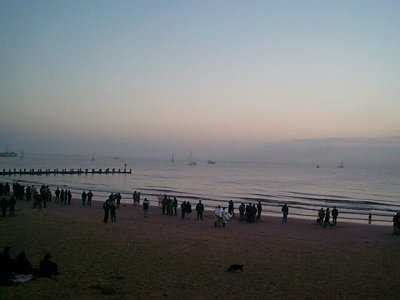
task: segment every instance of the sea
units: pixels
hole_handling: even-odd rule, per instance
[[[263,215],[281,216],[281,206],[286,202],[289,206],[289,217],[316,220],[318,209],[338,207],[340,221],[368,223],[368,214],[372,214],[373,224],[389,224],[394,214],[400,210],[400,170],[394,167],[365,166],[346,164],[341,169],[335,165],[321,164],[319,168],[309,163],[287,163],[268,161],[218,161],[214,164],[210,164],[206,161],[197,161],[197,165],[191,166],[185,161],[174,161],[155,159],[142,159],[99,156],[92,160],[90,155],[26,154],[23,158],[0,158],[0,169],[56,168],[61,169],[124,168],[125,164],[133,170],[132,174],[96,175],[22,175],[0,176],[2,182],[19,182],[31,185],[48,185],[54,189],[58,187],[71,187],[74,197],[78,197],[83,190],[94,192],[94,200],[103,201],[113,192],[120,192],[125,203],[132,203],[132,191],[141,191],[142,197],[146,197],[156,206],[158,202],[158,196],[164,194],[177,197],[179,201],[189,201],[195,204],[201,199],[207,209],[212,210],[218,205],[227,206],[229,200],[233,200],[236,208],[242,203],[255,203],[259,201],[263,204]]]

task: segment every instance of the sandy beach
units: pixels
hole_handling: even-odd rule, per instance
[[[224,228],[214,228],[212,215],[208,213],[203,222],[195,220],[195,215],[182,221],[179,217],[163,216],[159,207],[151,207],[149,218],[144,218],[142,208],[124,204],[117,212],[117,224],[103,224],[102,219],[103,213],[100,202],[91,208],[80,208],[76,199],[70,208],[51,203],[46,210],[39,211],[30,209],[30,203],[18,202],[17,217],[0,219],[0,246],[11,245],[14,252],[25,250],[35,266],[46,251],[50,252],[62,271],[56,280],[38,279],[23,285],[0,288],[0,299],[52,299],[56,298],[95,299],[103,298],[116,299],[156,299],[160,298],[181,299],[232,299],[253,298],[257,299],[274,298],[305,299],[398,298],[400,291],[400,238],[391,235],[392,227],[343,223],[339,222],[336,228],[323,228],[310,221],[289,219],[288,224],[282,225],[279,218],[265,217],[257,224],[242,223],[234,219]],[[232,264],[244,264],[244,272],[232,273],[224,272]]]

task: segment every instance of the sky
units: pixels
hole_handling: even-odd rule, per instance
[[[400,1],[182,1],[62,1],[54,0],[44,1],[0,0],[0,146],[36,152],[107,153],[158,156],[171,152],[186,153],[191,149],[200,156],[238,154],[257,155],[264,153],[266,145],[298,145],[299,141],[338,141],[361,140],[368,145],[371,140],[383,140],[393,148],[392,136],[397,145],[400,134]]]

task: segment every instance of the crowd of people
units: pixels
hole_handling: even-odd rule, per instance
[[[261,219],[262,206],[261,201],[258,201],[257,205],[254,203],[249,203],[246,205],[243,203],[240,204],[239,209],[239,217],[240,221],[246,221],[249,223],[253,223]],[[233,201],[230,201],[229,204],[228,212],[232,215],[234,215],[234,209],[230,207],[233,206]]]
[[[324,208],[321,208],[318,212],[317,224],[322,225],[320,226],[326,227],[330,225],[332,226],[336,226],[337,224],[337,218],[339,214],[338,208],[334,207],[331,212],[329,208],[329,207],[324,210]],[[332,217],[332,223],[331,220],[331,215]]]
[[[33,185],[23,185],[18,181],[11,184],[8,182],[0,182],[0,212],[2,217],[15,216],[15,209],[17,200],[33,201],[33,208],[46,208],[48,202],[58,203],[64,205],[71,205],[73,199],[71,189],[57,187],[54,191],[54,196],[48,185],[42,185],[38,188]],[[163,215],[174,216],[178,216],[178,207],[180,207],[180,215],[183,220],[192,214],[192,203],[189,201],[182,201],[179,206],[177,196],[172,196],[164,194],[158,197],[158,204],[161,208]],[[254,223],[261,219],[262,211],[262,205],[260,200],[256,203],[240,204],[238,208],[239,212],[239,220],[242,222]],[[110,217],[112,223],[116,223],[116,211],[120,206],[122,197],[120,193],[111,193],[103,205],[104,213],[104,222],[107,223]],[[235,208],[234,203],[231,199],[228,203],[227,208],[219,206],[215,209],[214,214],[216,219],[215,224],[225,226],[228,222],[235,214]],[[336,225],[339,212],[335,206],[333,209],[328,208],[319,210],[316,223],[324,227]],[[81,207],[90,206],[91,208],[94,194],[90,189],[87,193],[84,189],[81,194]],[[203,220],[205,208],[204,204],[200,200],[196,205],[197,220]],[[282,224],[287,224],[289,212],[289,207],[286,203],[281,206],[282,218]],[[393,226],[395,234],[400,234],[400,212],[393,217]],[[140,205],[141,197],[141,192],[135,190],[132,195],[134,207]],[[146,197],[143,202],[143,208],[144,216],[149,216],[150,202]],[[372,224],[372,213],[368,214],[368,223]]]

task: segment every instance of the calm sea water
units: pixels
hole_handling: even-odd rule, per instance
[[[400,171],[393,167],[354,167],[348,164],[342,169],[327,165],[323,165],[318,169],[309,164],[280,164],[269,162],[228,162],[218,161],[214,166],[200,161],[197,166],[190,166],[184,161],[171,162],[158,160],[144,160],[124,158],[98,157],[92,162],[89,156],[39,155],[25,155],[25,159],[13,158],[0,158],[0,169],[19,168],[123,168],[124,163],[135,172],[131,175],[91,175],[3,176],[0,181],[12,181],[19,180],[35,184],[48,184],[52,186],[70,186],[77,197],[81,190],[93,190],[96,200],[104,200],[109,192],[121,192],[125,201],[130,202],[132,190],[138,190],[155,202],[159,194],[176,195],[179,200],[188,200],[196,203],[200,198],[210,209],[220,204],[225,205],[232,199],[238,205],[242,202],[262,201],[266,215],[280,215],[280,206],[284,203],[288,203],[291,216],[302,218],[315,218],[318,208],[337,206],[340,212],[340,218],[344,218],[357,222],[366,222],[369,213],[373,213],[373,220],[383,222],[390,221],[394,213],[400,210]]]

